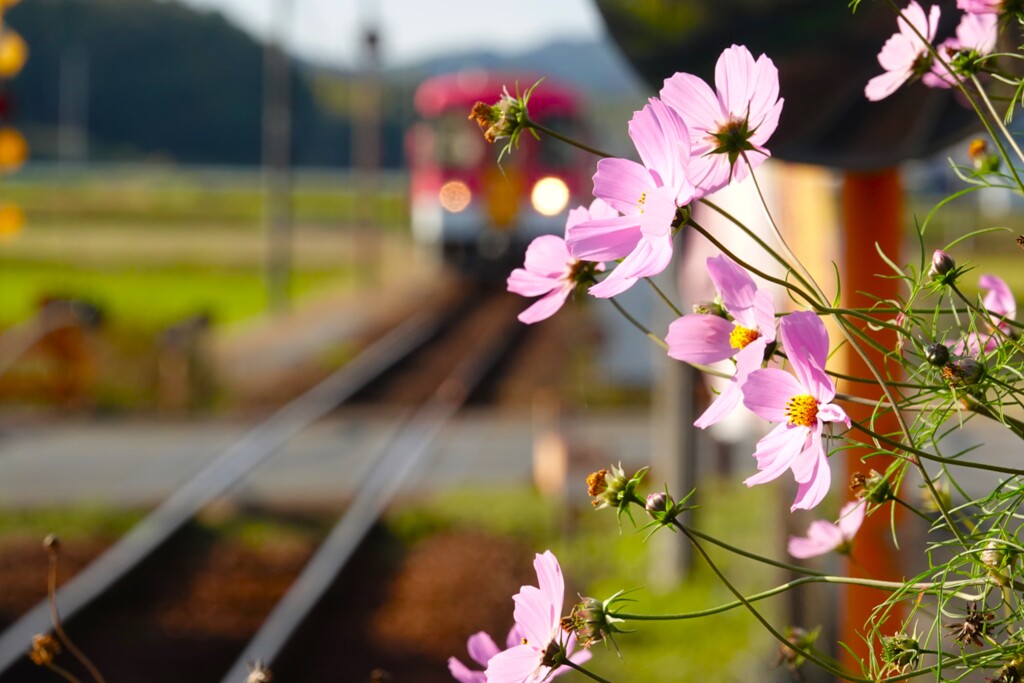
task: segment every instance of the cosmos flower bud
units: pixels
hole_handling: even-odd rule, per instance
[[[942,368],[942,376],[947,385],[952,388],[958,388],[973,385],[979,382],[985,374],[985,366],[977,360],[970,358],[962,358],[951,361]]]
[[[971,141],[968,148],[968,155],[975,169],[980,173],[986,173],[998,171],[1001,161],[1000,157],[996,154],[991,152],[985,140],[979,138]]]
[[[516,127],[514,108],[514,101],[506,91],[501,96],[498,102],[491,106],[479,100],[472,108],[469,118],[477,122],[483,133],[485,139],[489,144],[501,139],[511,137]]]
[[[934,481],[932,488],[925,486],[922,489],[922,507],[925,512],[938,513],[944,509],[947,510],[951,508],[952,504],[952,497],[949,484],[946,480]]]
[[[917,639],[904,633],[900,633],[893,636],[882,638],[882,660],[893,670],[903,673],[918,666],[921,654],[920,645]]]
[[[934,280],[941,280],[954,271],[956,265],[954,259],[948,254],[941,250],[936,250],[933,254],[929,271],[929,276]]]
[[[578,644],[585,648],[608,639],[613,641],[613,634],[624,632],[618,625],[624,623],[623,619],[618,618],[613,615],[613,606],[623,601],[624,591],[619,591],[610,598],[604,601],[589,597],[581,597],[581,601],[574,606],[569,616],[565,617],[562,621],[563,630],[576,634]]]
[[[793,626],[786,626],[784,634],[789,644],[780,644],[777,662],[776,666],[785,665],[787,669],[795,674],[800,666],[804,663],[805,657],[802,653],[812,648],[821,631],[820,626],[809,632],[802,628]]]
[[[995,678],[989,679],[994,683],[1021,683],[1024,678],[1021,673],[1024,672],[1024,661],[1019,659],[1015,659],[1002,667]]]
[[[670,504],[670,500],[667,494],[663,492],[650,493],[647,497],[645,509],[650,513],[663,512],[667,509]]]
[[[636,490],[647,471],[646,467],[641,469],[631,477],[627,477],[622,467],[612,465],[610,471],[603,469],[589,475],[587,479],[588,493],[592,498],[592,505],[598,509],[612,507],[622,510],[632,503],[644,504],[637,495]]]
[[[1000,544],[995,541],[990,541],[980,555],[981,561],[988,566],[995,568],[1001,565],[1005,556]]]
[[[711,301],[702,301],[693,304],[692,309],[695,314],[711,315],[723,318],[727,317],[726,312],[721,304]]]
[[[892,489],[884,475],[872,469],[867,475],[858,472],[851,476],[850,488],[858,498],[874,504],[882,504],[892,499],[893,495]]]
[[[938,367],[945,365],[948,361],[950,356],[948,347],[940,343],[933,343],[926,347],[925,352],[925,357],[929,364]]]

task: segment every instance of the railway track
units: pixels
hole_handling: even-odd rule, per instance
[[[104,608],[152,598],[151,591],[160,589],[144,575],[181,561],[174,544],[196,515],[278,452],[293,436],[354,398],[404,406],[388,444],[378,453],[356,488],[358,492],[279,602],[272,608],[244,647],[238,648],[237,637],[206,657],[225,664],[222,676],[192,676],[186,660],[170,680],[246,681],[250,662],[259,659],[271,665],[337,577],[404,482],[424,460],[447,423],[475,392],[487,391],[487,380],[521,337],[522,327],[514,317],[523,303],[516,297],[494,292],[470,294],[441,312],[419,314],[390,332],[340,370],[257,425],[167,499],[134,528],[58,591],[57,601],[68,632],[115,643],[131,622],[105,627]],[[0,681],[53,680],[53,674],[28,664],[25,655],[33,635],[51,630],[47,605],[39,604],[0,634]],[[134,673],[131,680],[161,680],[152,669]],[[146,661],[144,653],[132,652],[132,661]],[[188,574],[186,564],[171,575]]]

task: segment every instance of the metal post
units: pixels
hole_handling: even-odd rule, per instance
[[[285,48],[286,29],[290,18],[291,0],[273,0],[275,4],[272,31],[266,42],[264,52],[264,84],[262,130],[262,151],[264,195],[264,218],[267,241],[266,262],[266,280],[267,302],[271,310],[283,310],[289,306],[292,268],[291,145],[292,128],[291,105],[291,67]]]

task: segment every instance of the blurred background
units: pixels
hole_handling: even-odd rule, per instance
[[[81,580],[61,603],[69,632],[110,680],[245,680],[249,662],[261,656],[283,680],[444,681],[450,654],[467,661],[465,638],[485,628],[501,643],[511,623],[511,595],[532,578],[532,554],[551,547],[562,561],[570,599],[631,588],[646,611],[698,609],[727,601],[729,594],[673,544],[615,527],[612,515],[591,512],[584,477],[603,466],[655,463],[653,479],[735,502],[696,514],[701,529],[728,530],[737,545],[773,554],[810,519],[748,514],[754,509],[786,510],[792,492],[742,487],[756,433],[740,422],[709,437],[685,428],[709,395],[601,301],[573,302],[551,320],[527,328],[514,318],[529,302],[501,291],[532,236],[563,231],[567,208],[588,202],[595,159],[556,142],[527,140],[501,163],[468,115],[471,105],[544,79],[531,110],[542,123],[619,155],[633,155],[625,124],[655,91],[632,70],[590,0],[523,0],[510,7],[386,0],[4,0],[0,49],[0,601],[0,681],[53,680],[56,675],[27,661],[28,640],[50,622],[43,608],[50,560],[40,540],[51,531],[62,537],[57,583]],[[606,677],[643,679],[660,673],[718,681],[788,673],[752,618],[729,612],[707,622],[642,629],[642,637],[621,639],[623,659],[598,647],[594,669]],[[781,214],[814,233],[807,249],[826,249],[839,228],[838,174],[818,167],[773,162],[765,167]],[[906,224],[957,186],[946,157],[969,164],[961,134],[952,146],[903,168]],[[929,228],[938,248],[968,225],[1011,223],[1013,205],[977,194],[949,209]],[[1024,275],[995,238],[971,248],[1013,286]],[[620,300],[660,336],[670,319],[638,291]],[[809,628],[814,627],[813,596],[767,607]],[[278,621],[284,594],[309,607],[309,616]],[[652,24],[673,13],[660,3],[640,3],[639,16]],[[756,587],[758,575],[739,565],[736,580]],[[84,677],[82,666],[64,653],[60,664]],[[687,278],[665,275],[663,285],[672,293]],[[696,290],[676,297],[686,308],[699,297]]]

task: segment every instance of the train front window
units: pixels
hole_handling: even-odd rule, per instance
[[[462,114],[449,113],[438,117],[433,124],[436,133],[435,144],[435,161],[440,167],[469,169],[481,164],[486,152],[486,144],[477,126],[471,122]]]
[[[546,167],[555,168],[568,168],[578,161],[578,156],[574,148],[567,144],[562,143],[556,140],[546,140],[544,144],[539,145],[541,163]],[[577,133],[573,119],[566,117],[551,116],[539,121],[546,127],[572,138],[577,138]]]

